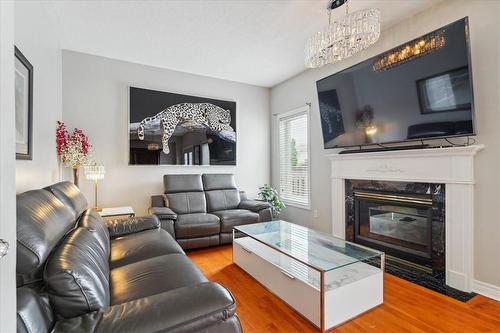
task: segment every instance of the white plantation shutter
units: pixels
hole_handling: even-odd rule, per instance
[[[280,191],[281,197],[285,203],[292,205],[308,208],[310,204],[309,155],[309,144],[308,107],[303,107],[278,116],[280,175]]]

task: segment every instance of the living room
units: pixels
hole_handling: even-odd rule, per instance
[[[158,332],[500,332],[500,224],[494,211],[500,196],[499,108],[500,70],[500,2],[484,0],[329,0],[55,1],[4,1],[0,1],[0,154],[0,332]]]

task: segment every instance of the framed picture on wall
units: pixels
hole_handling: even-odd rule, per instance
[[[465,110],[471,110],[471,90],[469,76],[469,68],[466,66],[418,80],[417,83],[417,90],[419,99],[421,114],[432,114],[440,112],[447,112]]]
[[[129,123],[129,165],[236,165],[236,102],[208,98],[134,87],[129,87],[130,106]]]
[[[33,66],[26,58],[19,49],[15,46],[15,118],[16,140],[16,159],[32,160],[32,153],[33,109]]]

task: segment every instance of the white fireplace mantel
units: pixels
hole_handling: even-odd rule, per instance
[[[445,183],[445,209],[446,283],[450,286],[468,292],[472,290],[473,272],[473,236],[474,214],[474,155],[483,149],[484,145],[472,145],[465,147],[437,148],[410,150],[400,150],[365,153],[343,154],[331,154],[326,156],[331,160],[332,208],[332,229],[335,236],[345,239],[345,179],[355,179],[435,183]]]

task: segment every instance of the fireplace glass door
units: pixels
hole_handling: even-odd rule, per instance
[[[425,261],[430,260],[431,246],[431,206],[424,204],[418,204],[406,202],[398,202],[392,199],[386,201],[379,199],[356,197],[357,214],[355,228],[355,241],[369,246],[377,248],[404,258],[408,256],[415,257],[419,257]]]

